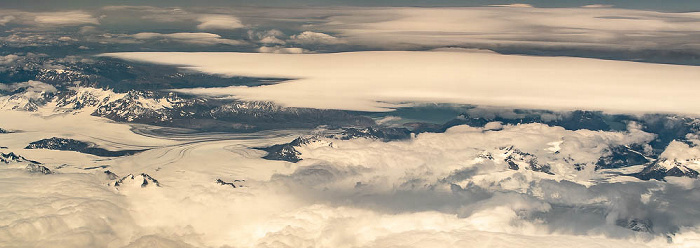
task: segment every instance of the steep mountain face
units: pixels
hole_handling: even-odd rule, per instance
[[[13,152],[5,153],[0,152],[0,162],[8,165],[23,164],[27,164],[25,170],[30,173],[44,174],[45,175],[52,174],[53,172],[39,162],[37,161],[27,159],[24,157]]]
[[[172,120],[174,116],[173,111],[174,108],[187,104],[183,99],[178,98],[171,94],[161,97],[152,92],[130,91],[120,98],[112,101],[107,101],[102,104],[95,105],[97,108],[92,115],[105,117],[116,121],[131,122],[140,122],[153,123],[164,122]]]
[[[35,80],[52,84],[62,84],[68,82],[90,82],[95,81],[98,77],[94,75],[90,75],[83,73],[80,69],[73,67],[75,68],[56,69],[40,68],[36,73],[34,79]]]
[[[638,144],[630,146],[617,146],[606,149],[607,154],[601,157],[596,164],[596,169],[612,169],[644,164],[654,160],[654,156],[649,145],[645,144],[643,145]]]
[[[108,90],[93,88],[72,88],[69,90],[63,91],[58,94],[55,100],[56,111],[62,110],[66,112],[75,111],[79,111],[84,109],[95,108],[105,105],[122,98],[125,94],[118,94]]]
[[[658,180],[662,180],[667,177],[682,177],[697,178],[700,171],[700,150],[697,145],[698,140],[695,139],[691,140],[678,141],[676,140],[672,141],[660,155],[658,159],[648,164],[643,170],[637,173],[633,175],[644,180],[654,179]]]
[[[70,87],[63,90],[57,90],[50,85],[39,82],[30,84],[12,85],[11,87],[20,89],[12,92],[5,92],[5,96],[0,97],[0,108],[5,109],[27,111],[37,111],[41,108],[49,108],[47,112],[58,113],[84,112],[122,122],[129,122],[156,125],[189,128],[210,131],[255,131],[280,128],[313,128],[319,125],[352,126],[369,126],[375,124],[370,118],[340,110],[331,110],[282,107],[271,102],[226,100],[191,97],[181,97],[171,92],[132,90],[122,93],[116,93],[112,90],[84,87]]]
[[[332,146],[332,143],[327,143],[321,140],[315,136],[311,136],[307,137],[299,137],[288,143],[282,144],[273,145],[268,147],[255,148],[261,150],[268,152],[268,154],[263,157],[264,159],[286,161],[294,163],[298,162],[302,160],[301,153],[297,149],[303,146],[315,144],[323,146]]]
[[[662,180],[667,177],[681,177],[698,178],[699,173],[697,168],[700,168],[700,159],[684,160],[680,161],[673,159],[662,158],[652,163],[643,169],[640,173],[633,174],[637,177],[643,180],[649,180],[651,179]]]
[[[3,163],[7,164],[16,163],[29,163],[40,164],[42,163],[36,161],[27,159],[24,157],[13,152],[5,153],[0,152],[0,162]]]
[[[119,189],[120,187],[129,186],[140,186],[140,188],[153,187],[161,187],[160,182],[146,173],[142,173],[137,175],[132,174],[128,174],[127,176],[122,177],[114,182],[114,187]],[[112,173],[112,175],[117,175]]]
[[[42,106],[51,101],[55,96],[57,89],[50,85],[37,81],[30,81],[11,85],[0,84],[0,109],[9,110],[32,111],[37,111]]]
[[[514,170],[518,170],[522,168],[527,169],[534,171],[541,172],[549,174],[553,174],[551,171],[551,166],[548,164],[543,164],[539,163],[537,158],[535,155],[522,151],[518,149],[513,146],[508,146],[499,148],[502,153],[497,156],[502,158],[508,164],[508,168]]]

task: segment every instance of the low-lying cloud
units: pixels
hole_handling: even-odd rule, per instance
[[[570,158],[582,163],[591,163],[607,146],[624,145],[647,141],[653,137],[632,125],[625,132],[575,131],[538,124],[502,126],[499,131],[457,125],[443,133],[422,133],[409,140],[387,142],[365,139],[343,140],[324,140],[334,145],[308,145],[299,148],[304,159],[293,166],[259,159],[257,152],[240,145],[253,141],[226,140],[169,146],[104,163],[112,163],[110,170],[121,175],[130,170],[143,170],[159,180],[162,187],[141,187],[139,181],[115,189],[102,171],[56,169],[56,174],[42,176],[29,174],[13,165],[3,165],[0,198],[6,218],[0,219],[0,244],[8,246],[24,244],[50,245],[54,247],[92,247],[107,244],[117,247],[367,247],[506,246],[516,244],[520,247],[560,246],[576,242],[577,247],[671,247],[697,245],[699,217],[692,207],[700,203],[694,192],[700,185],[696,180],[641,181],[631,177],[594,172],[591,167],[578,171],[570,168]],[[511,170],[502,159],[503,146],[512,146],[537,156],[539,162],[552,164],[555,175],[525,169]],[[250,179],[237,188],[214,183],[217,177]],[[634,231],[626,226],[631,221],[642,223],[650,230]],[[33,123],[31,130],[41,128],[41,124]],[[495,159],[489,160],[485,153],[490,153]],[[102,129],[92,127],[91,134]]]
[[[342,40],[336,37],[323,33],[314,32],[310,31],[306,31],[299,34],[293,35],[290,38],[290,42],[297,43],[305,45],[331,45],[344,43]]]
[[[227,39],[223,38],[219,35],[210,33],[173,33],[167,34],[148,32],[143,33],[138,33],[129,36],[137,40],[153,40],[170,41],[177,42],[200,45],[213,45],[218,44],[235,45],[239,45],[244,44],[243,42],[236,40]]]
[[[71,26],[92,25],[100,25],[100,20],[95,15],[89,12],[81,10],[67,11],[43,12],[29,12],[13,10],[4,10],[0,9],[0,26],[5,26],[10,23],[33,26],[44,27],[42,26],[51,27]]]
[[[98,19],[94,17],[90,14],[85,12],[79,11],[71,11],[67,12],[52,12],[40,13],[36,14],[35,19],[34,19],[37,23],[47,25],[74,25],[95,24],[99,24]]]

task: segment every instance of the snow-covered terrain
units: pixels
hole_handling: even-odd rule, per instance
[[[587,111],[561,112],[472,107],[445,123],[404,122],[399,116],[380,117],[377,121],[352,112],[282,107],[269,102],[232,100],[218,104],[214,98],[182,97],[168,91],[132,90],[120,93],[104,88],[54,85],[37,81],[3,85],[0,115],[0,207],[0,246],[28,247],[375,247],[469,246],[486,239],[485,247],[534,246],[557,246],[575,241],[579,247],[672,247],[697,245],[700,219],[691,208],[700,202],[693,192],[698,188],[700,129],[698,119],[673,115],[616,115]],[[245,132],[220,132],[174,127],[171,123],[177,120],[193,121],[199,118],[229,125],[240,121],[251,124],[279,123],[277,127]],[[288,122],[313,119],[335,119],[336,125],[319,125],[315,120],[301,130]]]
[[[296,144],[302,159],[296,163],[261,159],[267,153],[254,148],[287,142],[299,135],[299,130],[262,132],[246,134],[190,133],[167,128],[119,124],[84,113],[43,117],[36,113],[20,111],[1,111],[3,129],[14,131],[0,135],[3,153],[14,153],[44,165],[53,174],[33,173],[23,159],[0,165],[2,210],[0,226],[1,246],[104,247],[220,247],[363,247],[392,246],[411,247],[472,245],[477,240],[486,246],[557,246],[576,242],[577,247],[659,247],[696,244],[698,219],[688,207],[700,203],[691,195],[700,185],[691,178],[667,178],[667,182],[653,180],[645,181],[621,174],[624,170],[595,170],[595,164],[608,147],[647,142],[655,137],[632,126],[625,132],[570,130],[538,124],[489,126],[485,128],[456,126],[443,133],[421,133],[412,138],[392,141],[360,137],[345,139],[314,135],[314,139]],[[106,158],[72,151],[36,150],[23,149],[29,142],[53,136],[68,137],[97,144],[108,149],[143,149],[147,151],[127,156]],[[671,157],[682,149],[697,150],[675,143],[662,156]],[[159,129],[175,134],[161,136],[149,131]],[[221,182],[235,182],[235,188]]]

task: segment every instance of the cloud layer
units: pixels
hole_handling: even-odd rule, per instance
[[[129,37],[133,38],[137,40],[154,40],[179,42],[191,44],[202,45],[227,44],[225,45],[240,45],[244,43],[236,40],[226,39],[222,38],[220,35],[209,33],[173,33],[167,34],[147,32],[130,35]]]
[[[50,25],[72,25],[95,24],[99,24],[99,22],[96,18],[89,14],[84,12],[78,11],[72,11],[70,12],[55,12],[41,13],[37,14],[34,20],[39,24]]]
[[[450,51],[435,52],[364,52],[298,55],[227,53],[118,53],[105,55],[123,59],[184,66],[188,68],[208,73],[257,77],[275,77],[296,79],[282,84],[258,87],[239,87],[181,90],[188,93],[233,96],[245,99],[274,101],[288,106],[376,111],[386,111],[391,105],[386,102],[418,101],[473,104],[525,108],[603,110],[617,112],[670,112],[690,114],[700,114],[699,103],[694,92],[700,91],[696,82],[700,74],[700,67],[667,65],[557,57],[539,57],[504,55],[489,53]]]
[[[700,45],[697,41],[700,34],[700,12],[680,13],[665,13],[661,12],[607,8],[527,8],[507,6],[503,7],[462,8],[402,8],[346,10],[344,14],[331,16],[328,21],[311,27],[337,33],[353,43],[387,47],[406,46],[462,46],[477,45],[494,48],[498,45],[612,49],[616,50],[637,49],[686,49],[698,52]]]
[[[424,50],[449,47],[488,49],[504,53],[527,54],[544,54],[698,65],[700,52],[700,15],[696,12],[677,13],[613,8],[609,6],[587,6],[575,8],[539,8],[522,5],[452,8],[377,8],[363,7],[325,8],[222,8],[218,9],[136,6],[110,6],[95,10],[84,10],[49,12],[0,11],[0,26],[11,24],[25,25],[31,28],[14,30],[30,31],[43,26],[64,26],[97,25],[104,34],[125,35],[142,32],[174,33],[209,32],[234,40],[247,40],[258,46],[245,47],[242,51],[254,51],[261,47],[302,48],[307,52],[327,52],[357,50]],[[98,40],[101,44],[116,43],[120,41],[93,37],[92,41]],[[67,34],[67,36],[79,40],[81,35]],[[35,38],[32,43],[47,42]],[[15,35],[28,35],[22,32],[14,32]],[[263,35],[266,31],[276,33]]]

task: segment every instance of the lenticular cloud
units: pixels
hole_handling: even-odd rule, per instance
[[[699,114],[698,99],[693,92],[700,90],[695,82],[700,75],[700,68],[692,66],[666,65],[578,58],[521,56],[490,53],[456,52],[362,52],[323,54],[261,54],[239,53],[116,53],[103,55],[123,59],[173,65],[208,73],[235,76],[290,78],[292,80],[279,84],[260,87],[240,87],[193,89],[178,90],[187,93],[221,96],[231,96],[251,100],[265,100],[295,107],[327,108],[372,111],[387,111],[387,102],[417,101],[454,103],[561,110],[566,109],[584,109],[642,113],[667,112],[691,114]],[[658,82],[665,82],[665,87],[659,89]]]

